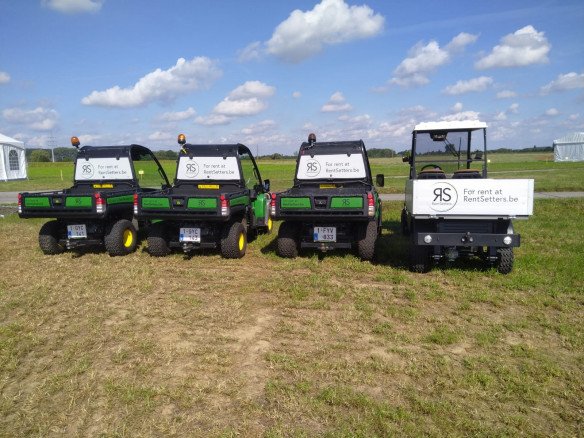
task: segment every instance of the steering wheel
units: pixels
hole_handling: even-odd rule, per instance
[[[424,166],[419,170],[422,171],[423,171],[429,168],[432,168],[434,170],[442,170],[441,167],[435,164],[428,164]]]

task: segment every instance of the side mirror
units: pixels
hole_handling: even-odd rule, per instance
[[[267,179],[263,181],[263,188],[265,192],[269,192],[270,190],[270,181],[271,180]]]
[[[376,177],[376,182],[377,186],[382,187],[384,187],[384,174],[377,174]]]
[[[475,153],[474,160],[475,160],[479,161],[483,159],[483,153],[480,151],[476,151]]]
[[[407,163],[411,163],[411,157],[410,155],[406,155],[402,157],[402,162]]]

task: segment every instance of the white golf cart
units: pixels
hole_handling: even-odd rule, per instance
[[[478,256],[497,268],[500,273],[506,274],[512,271],[514,258],[512,248],[520,246],[520,235],[514,233],[512,219],[526,218],[533,214],[533,191],[534,183],[532,179],[490,179],[487,175],[487,157],[486,124],[481,121],[460,121],[420,123],[414,127],[411,153],[403,158],[410,164],[410,172],[405,191],[405,204],[401,215],[402,231],[411,238],[410,259],[410,269],[415,272],[428,272],[433,263],[444,259],[451,261],[464,256]]]

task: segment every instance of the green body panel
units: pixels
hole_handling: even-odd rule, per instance
[[[280,203],[280,207],[284,209],[289,208],[295,209],[300,208],[306,208],[310,209],[311,207],[310,197],[294,198],[290,197],[288,198],[281,198]]]
[[[107,198],[107,203],[108,205],[112,205],[126,203],[133,203],[134,196],[133,195],[126,195],[118,196],[110,198]]]
[[[170,207],[170,202],[168,198],[142,198],[141,203],[142,208],[147,209],[169,209]]]
[[[217,198],[188,198],[187,208],[192,209],[213,209],[217,208],[218,203]]]
[[[332,197],[330,208],[363,208],[363,197]]]
[[[264,218],[266,213],[267,203],[267,199],[265,195],[260,195],[256,200],[252,202],[253,211],[256,218]]]
[[[247,205],[249,202],[249,197],[244,195],[243,196],[239,196],[232,199],[230,199],[229,203],[231,207],[242,205]]]
[[[65,200],[65,207],[70,208],[92,208],[92,196],[68,196]]]
[[[24,200],[24,206],[27,207],[50,207],[49,197],[30,197],[32,198],[25,197]]]

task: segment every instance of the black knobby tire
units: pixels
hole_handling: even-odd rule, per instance
[[[125,219],[121,219],[112,223],[107,227],[104,239],[105,247],[110,256],[121,256],[129,254],[136,249],[137,241],[137,232],[131,221]]]
[[[221,253],[224,258],[241,258],[245,255],[247,246],[247,239],[246,226],[241,222],[236,221],[226,224],[223,229],[220,246],[221,248]]]
[[[166,226],[162,223],[155,223],[150,226],[148,230],[148,235],[147,239],[148,249],[149,254],[156,257],[162,257],[170,254],[171,250],[169,246],[168,231]]]
[[[44,223],[39,232],[39,245],[43,253],[47,255],[53,255],[62,253],[66,249],[61,245],[59,243],[59,232],[60,226],[58,221],[54,220]]]
[[[357,244],[358,254],[361,259],[369,261],[374,259],[375,251],[375,246],[378,234],[378,227],[376,221],[371,221],[364,227],[363,234],[363,238],[358,241]]]
[[[497,271],[502,274],[508,274],[513,270],[514,259],[513,248],[501,248],[497,250],[498,255],[497,266]]]
[[[277,253],[280,257],[289,258],[294,258],[298,256],[298,248],[299,244],[298,239],[298,228],[295,223],[287,222],[283,222],[279,229],[277,240]]]
[[[401,214],[401,229],[402,235],[407,235],[409,234],[408,217],[405,208],[403,208]]]
[[[430,248],[428,247],[422,246],[411,243],[410,248],[410,272],[423,273],[427,272],[431,269]]]

